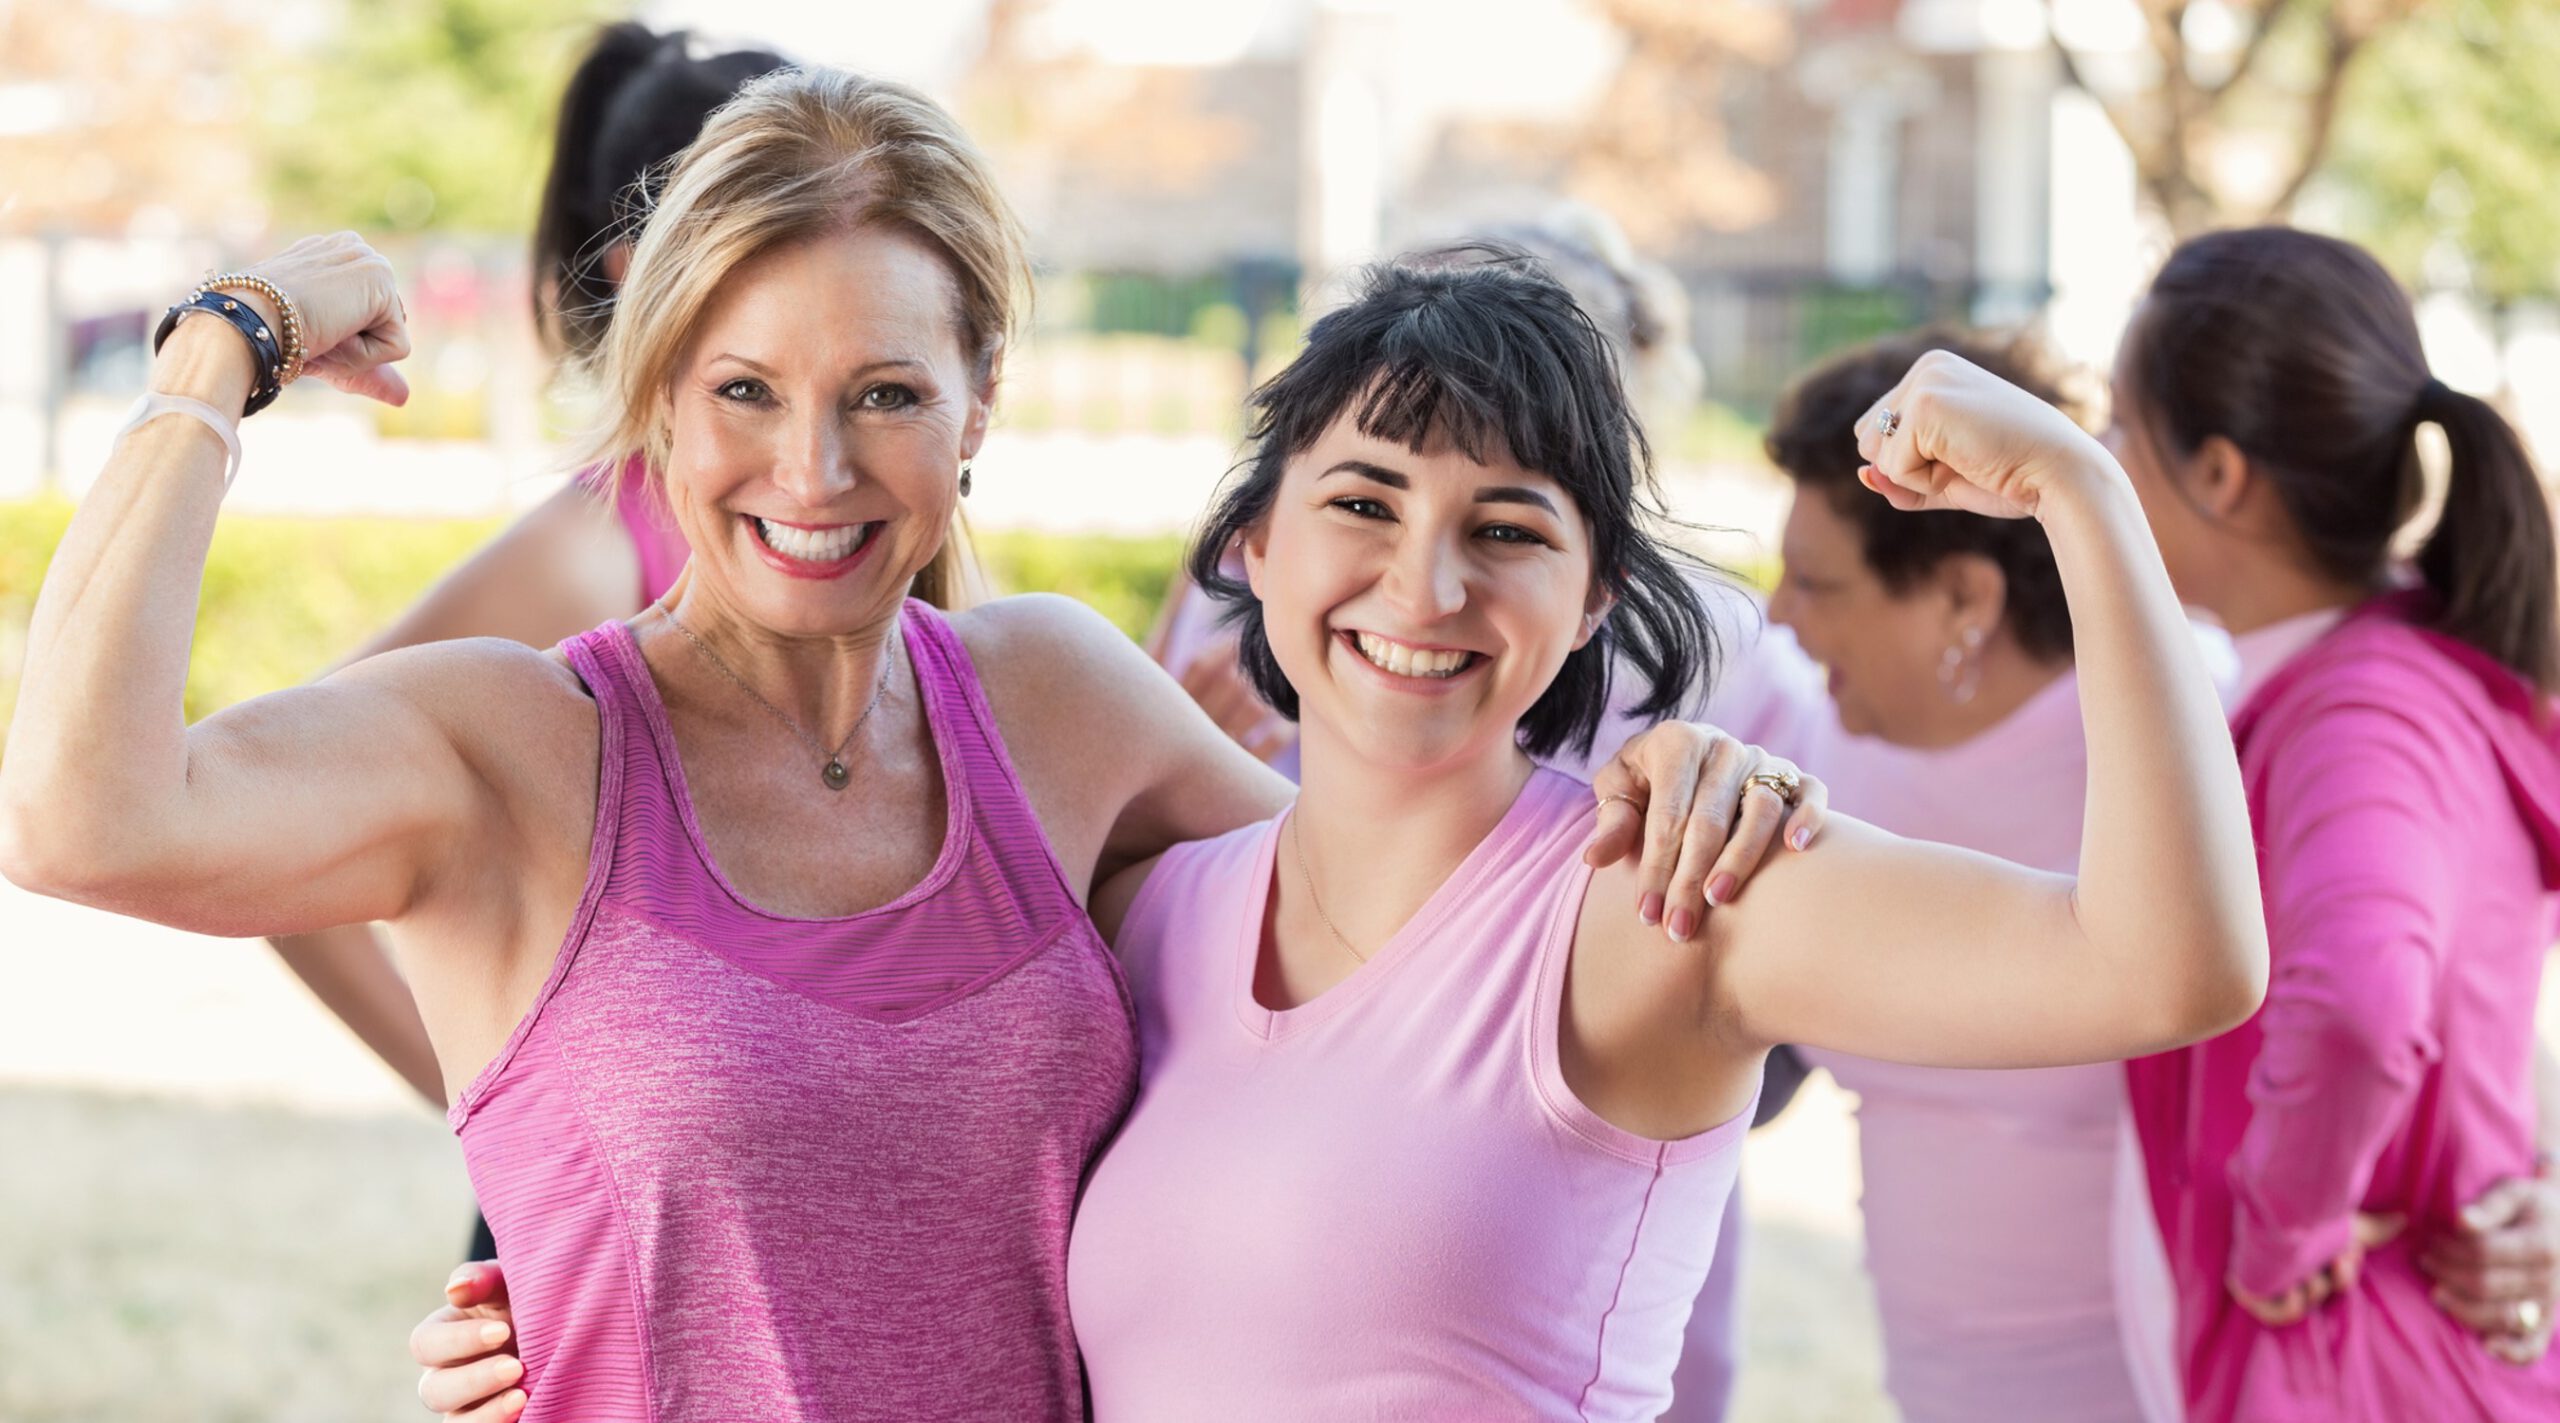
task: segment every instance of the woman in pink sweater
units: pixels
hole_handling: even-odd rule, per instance
[[[2425,1259],[2462,1239],[2459,1207],[2503,1179],[2534,1175],[2533,1010],[2560,872],[2560,752],[2546,699],[2560,677],[2550,514],[2516,437],[2493,410],[2430,376],[2408,300],[2378,264],[2351,245],[2290,230],[2261,228],[2196,238],[2173,254],[2134,320],[2117,368],[2118,453],[2133,476],[2181,594],[2221,618],[2239,640],[2246,676],[2235,722],[2268,912],[2273,978],[2263,1011],[2223,1038],[2132,1064],[2131,1099],[2178,1288],[2184,1390],[2191,1419],[2516,1419],[2560,1416],[2560,1364],[2541,1354],[2550,1326],[2539,1300],[2522,1300],[2471,1328],[2431,1300]],[[2439,428],[2452,453],[2443,513],[2405,573],[2390,552],[2422,499],[2416,431]]]

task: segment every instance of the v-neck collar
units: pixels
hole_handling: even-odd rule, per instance
[[[1536,811],[1556,793],[1551,781],[1579,785],[1543,766],[1534,770],[1501,818],[1388,941],[1347,977],[1310,999],[1289,1008],[1273,1009],[1259,1003],[1253,988],[1263,949],[1281,844],[1295,806],[1269,822],[1254,862],[1252,885],[1241,913],[1233,952],[1231,995],[1240,1021],[1253,1035],[1275,1042],[1333,1018],[1363,998],[1426,945],[1433,933],[1488,875],[1504,864]]]

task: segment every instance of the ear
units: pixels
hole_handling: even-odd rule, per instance
[[[1005,347],[1000,342],[987,358],[984,376],[972,382],[970,409],[962,432],[961,455],[964,460],[975,459],[990,427],[997,392],[1000,387]]]
[[[1980,553],[1956,553],[1942,559],[1933,575],[1946,597],[1953,620],[1962,633],[1976,633],[1985,638],[2002,625],[2006,615],[2006,575],[1994,559]]]
[[[2225,436],[2213,435],[2205,439],[2180,472],[2197,504],[2216,521],[2229,521],[2257,487],[2249,457]]]
[[[1249,525],[1237,536],[1236,545],[1241,555],[1248,585],[1257,600],[1264,596],[1260,582],[1267,557],[1269,514],[1267,510],[1262,518]]]
[[[1576,652],[1588,645],[1605,624],[1617,601],[1616,596],[1595,582],[1572,647]]]

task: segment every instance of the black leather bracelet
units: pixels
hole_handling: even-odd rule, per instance
[[[242,413],[243,418],[257,413],[276,400],[282,388],[281,374],[284,362],[282,342],[255,308],[233,296],[217,291],[199,291],[187,300],[168,308],[154,334],[152,349],[156,355],[185,313],[202,311],[229,323],[249,344],[257,369],[251,392]]]

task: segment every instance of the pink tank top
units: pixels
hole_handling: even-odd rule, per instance
[[[1081,1416],[1080,1381],[1064,1286],[1068,1227],[1079,1180],[1133,1091],[1132,1009],[1114,963],[1075,900],[1015,777],[962,645],[937,612],[910,601],[903,634],[948,789],[949,821],[938,861],[918,885],[885,907],[836,919],[788,918],[748,903],[710,858],[661,701],[629,630],[611,622],[564,645],[600,711],[601,768],[589,880],[575,920],[531,1012],[450,1113],[508,1274],[530,1400],[526,1420],[1066,1419]]]
[[[1283,818],[1168,852],[1142,890],[1118,941],[1140,1008],[1143,1069],[1138,1102],[1088,1187],[1069,1259],[1071,1293],[1098,1422],[1339,1418],[1653,1419],[1667,1403],[1684,1320],[1707,1272],[1751,1112],[1677,1143],[1643,1139],[1600,1120],[1567,1089],[1556,1055],[1564,979],[1588,875],[1577,854],[1595,816],[1587,786],[1541,769],[1498,824],[1404,928],[1348,979],[1309,1003],[1280,1012],[1258,1007],[1251,990]]]
[[[580,482],[593,492],[612,498],[618,520],[633,543],[640,570],[638,609],[647,607],[670,589],[690,557],[689,546],[672,521],[661,495],[649,485],[644,459],[635,453],[613,470],[608,489],[605,466],[597,465],[580,476]]]

